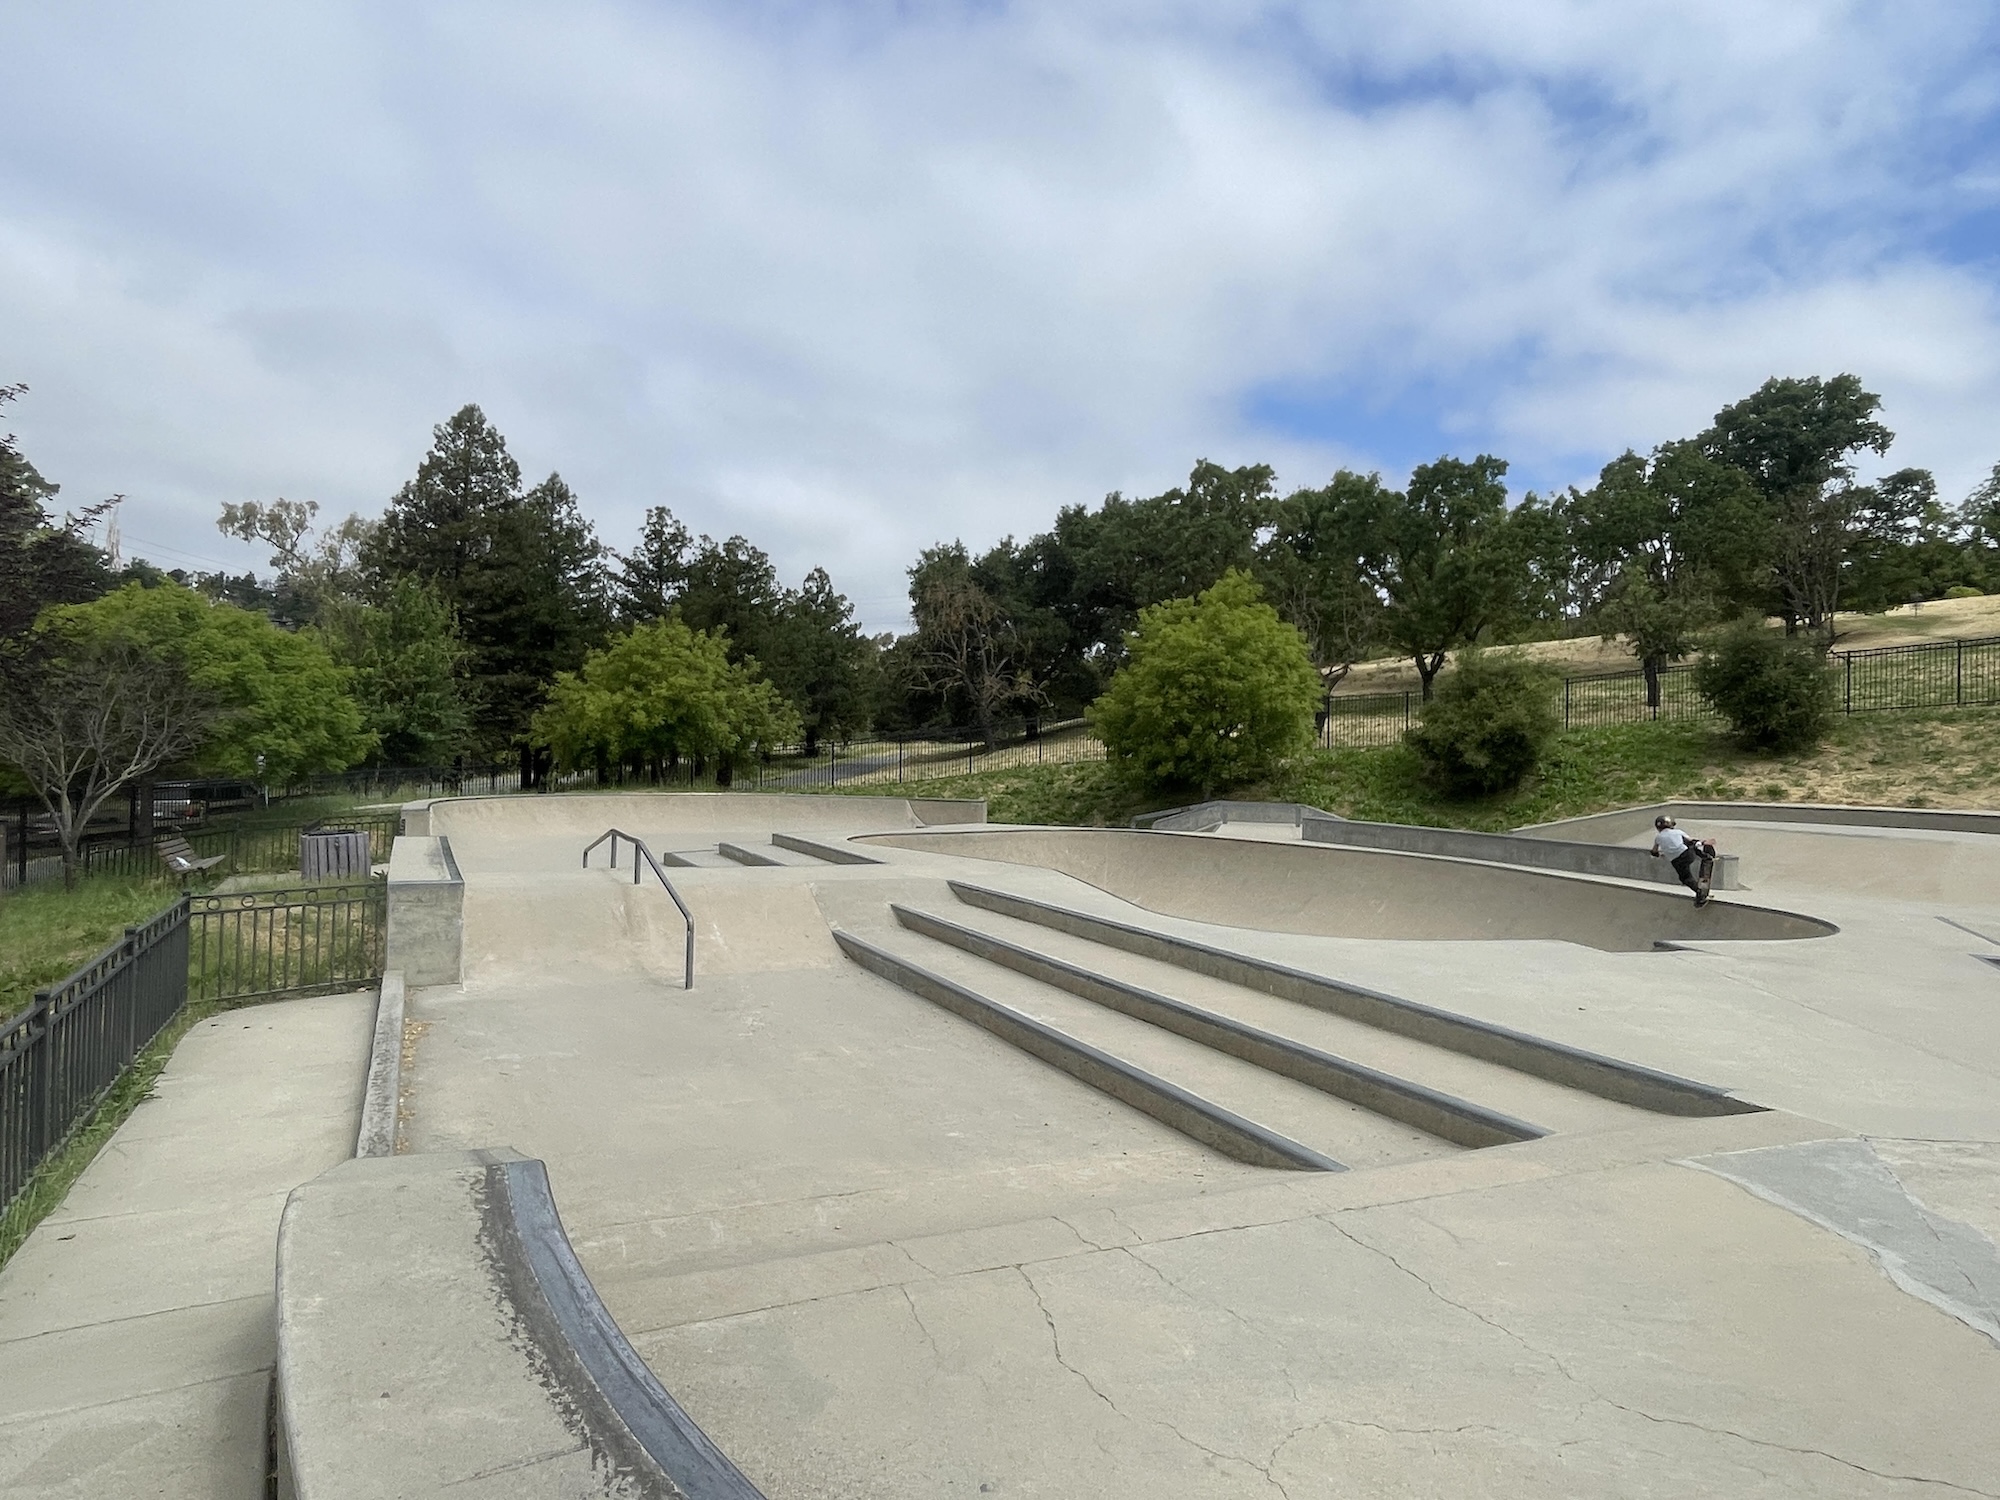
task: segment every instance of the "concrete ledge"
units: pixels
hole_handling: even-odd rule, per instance
[[[1663,813],[1690,824],[1733,821],[1776,822],[1845,827],[1975,833],[2000,835],[2000,812],[1777,802],[1670,800],[1516,829],[1516,837],[1614,844],[1651,830],[1653,819]]]
[[[1307,816],[1339,822],[1338,816],[1305,804],[1274,802],[1212,800],[1197,804],[1137,815],[1129,822],[1132,828],[1165,831],[1211,831],[1228,822],[1257,822],[1301,826]]]
[[[1653,857],[1647,850],[1593,842],[1572,842],[1522,834],[1495,834],[1409,825],[1355,821],[1308,813],[1300,823],[1303,841],[1436,855],[1673,885],[1681,884],[1669,861]],[[1740,890],[1739,857],[1723,852],[1717,859],[1712,882],[1716,890]]]
[[[1397,997],[1163,933],[957,881],[948,882],[954,895],[971,906],[1024,920],[1279,997],[1302,1003],[1446,1050],[1458,1052],[1602,1097],[1659,1113],[1695,1117],[1756,1112],[1762,1109],[1714,1087]]]
[[[462,975],[464,884],[446,837],[401,835],[393,843],[388,873],[385,969],[400,970],[411,987],[460,982]]]
[[[773,846],[808,855],[829,863],[847,865],[879,865],[885,862],[839,843],[831,843],[794,834],[775,832],[769,837]]]
[[[392,970],[385,972],[380,983],[369,1067],[355,1152],[357,1158],[394,1156],[397,1142],[406,993],[404,973]]]
[[[1262,1125],[1238,1115],[1108,1053],[837,928],[834,939],[852,961],[904,989],[982,1027],[1016,1047],[1220,1153],[1253,1165],[1290,1170],[1345,1171],[1344,1165]]]
[[[717,842],[717,852],[724,857],[742,865],[754,867],[783,867],[783,862],[754,850],[729,842]]]
[[[293,1500],[375,1500],[388,1496],[762,1500],[762,1495],[708,1439],[632,1350],[599,1301],[564,1235],[542,1164],[502,1150],[352,1161],[293,1191],[285,1209],[278,1242],[277,1491]]]
[[[1083,968],[926,913],[892,903],[891,910],[904,927],[1083,998],[1454,1143],[1474,1148],[1540,1138],[1549,1132],[1480,1105],[1368,1067],[1236,1020]]]

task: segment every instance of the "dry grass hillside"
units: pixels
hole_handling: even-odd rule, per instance
[[[1879,614],[1843,613],[1837,617],[1837,649],[1857,649],[1928,642],[1941,639],[2000,635],[2000,594],[1901,607]],[[1636,670],[1637,663],[1622,639],[1607,641],[1593,635],[1494,648],[1496,653],[1525,656],[1567,676]],[[1407,658],[1375,660],[1358,664],[1336,690],[1342,694],[1414,691],[1420,685],[1414,668]]]

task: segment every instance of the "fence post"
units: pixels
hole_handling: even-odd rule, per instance
[[[1571,679],[1566,676],[1563,680],[1563,727],[1566,732],[1570,726],[1571,690]]]
[[[1851,653],[1843,654],[1845,684],[1844,691],[1845,711],[1849,716],[1852,712],[1852,667],[1853,657]]]
[[[1957,643],[1955,670],[1955,706],[1963,706],[1963,658],[1965,641],[1961,638]]]
[[[900,739],[896,742],[898,755],[897,761],[898,783],[902,782],[904,778],[904,768],[905,742]]]
[[[54,1139],[52,1131],[55,1100],[56,1041],[50,1002],[51,990],[43,989],[34,993],[33,1008],[39,1013],[41,1022],[40,1055],[41,1066],[31,1072],[31,1139],[29,1160],[38,1163],[47,1152]]]
[[[1404,695],[1405,701],[1405,733],[1409,731],[1412,725],[1412,704],[1413,694],[1407,690]]]

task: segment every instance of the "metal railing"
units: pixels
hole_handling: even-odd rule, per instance
[[[616,870],[618,845],[621,840],[632,845],[635,852],[633,862],[633,885],[641,884],[644,866],[650,868],[674,903],[684,921],[686,930],[685,945],[684,989],[691,991],[693,987],[695,955],[695,926],[691,911],[644,842],[636,837],[617,829],[610,829],[584,849],[581,863],[587,870],[590,852],[610,841],[610,867]]]
[[[122,939],[58,985],[37,992],[26,1010],[0,1024],[0,1208],[12,1201],[44,1159],[58,1149],[130,1063],[178,1013],[188,996],[189,898],[183,897],[145,923],[127,928]]]
[[[227,1002],[253,997],[329,993],[362,987],[380,979],[385,957],[387,886],[381,879],[359,884],[192,896],[188,918],[191,931],[187,969],[191,994],[199,1000]]]

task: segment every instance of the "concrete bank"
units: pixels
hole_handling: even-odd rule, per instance
[[[116,1500],[164,1495],[259,1500],[264,1496],[267,1410],[273,1359],[273,1246],[287,1193],[353,1153],[376,1004],[371,993],[272,1003],[218,1015],[189,1031],[159,1081],[51,1215],[0,1273],[0,1491],[14,1500]]]

